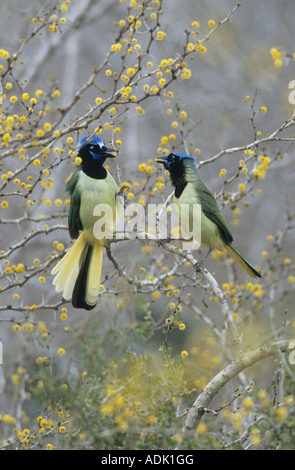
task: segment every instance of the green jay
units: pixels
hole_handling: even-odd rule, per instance
[[[97,204],[106,205],[112,209],[111,216],[106,219],[105,233],[113,234],[115,230],[116,208],[116,199],[119,189],[112,175],[104,168],[103,164],[108,157],[114,157],[97,134],[92,137],[86,136],[79,141],[78,155],[81,159],[81,163],[77,167],[68,181],[65,189],[70,193],[71,199],[68,214],[68,227],[71,238],[77,239],[64,256],[53,269],[51,273],[55,275],[53,283],[57,292],[63,292],[64,300],[71,300],[73,307],[89,310],[93,309],[97,303],[99,290],[104,246],[108,243],[104,236],[95,236],[95,223],[99,218],[95,217]]]
[[[201,208],[201,244],[209,248],[209,251],[216,249],[221,250],[226,249],[235,259],[238,263],[252,278],[261,277],[261,275],[232,244],[233,238],[228,225],[213,195],[201,180],[197,168],[195,159],[188,155],[181,153],[172,153],[165,157],[157,158],[156,161],[164,165],[165,169],[169,171],[171,182],[175,189],[174,196],[174,202],[178,210],[178,214],[181,214],[181,205],[185,204],[189,205],[189,224],[191,227],[193,215],[192,213],[194,204],[200,204]],[[181,225],[181,215],[179,215],[180,220]]]

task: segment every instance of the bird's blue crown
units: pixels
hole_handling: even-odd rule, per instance
[[[186,159],[187,160],[191,160],[192,162],[196,162],[195,161],[194,157],[188,155],[184,153],[172,153],[167,156],[157,159],[158,162],[164,164],[164,166],[168,171],[169,169],[171,164],[179,162]]]
[[[102,153],[106,152],[108,150],[106,146],[104,144],[102,140],[98,135],[95,135],[91,137],[90,136],[86,136],[84,137],[80,140],[78,145],[79,149],[85,148],[88,144],[89,148],[89,152],[92,156],[95,159],[99,159]]]
[[[177,156],[178,157],[179,157],[180,160],[185,159],[189,159],[193,161],[195,161],[195,158],[191,156],[184,153],[176,153],[172,154]]]

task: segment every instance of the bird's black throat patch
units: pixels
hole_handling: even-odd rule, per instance
[[[105,179],[107,175],[107,170],[103,166],[104,163],[107,157],[102,154],[99,159],[94,159],[92,155],[89,152],[89,146],[87,145],[79,150],[79,156],[82,160],[81,167],[83,172],[88,176],[95,179]]]
[[[177,159],[172,163],[171,164],[169,170],[172,184],[175,188],[175,197],[178,198],[180,197],[183,191],[187,184],[187,182],[185,176],[185,168],[182,161]]]

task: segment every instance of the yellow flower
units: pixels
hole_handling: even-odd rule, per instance
[[[135,74],[135,69],[131,67],[129,68],[128,68],[126,72],[128,76],[129,75],[130,76]]]
[[[146,164],[144,163],[140,163],[138,166],[139,171],[145,171],[146,167]]]
[[[150,415],[148,418],[148,423],[151,424],[155,424],[157,420],[156,416],[154,415]]]
[[[67,1],[61,4],[60,7],[59,7],[62,12],[66,12],[68,9],[70,2],[69,0],[67,0]]]
[[[253,408],[254,404],[254,402],[252,398],[250,397],[246,397],[243,401],[243,406],[247,409],[249,409]]]
[[[158,93],[159,89],[156,85],[153,85],[150,89],[151,93],[156,94]]]
[[[275,409],[275,410],[278,420],[282,422],[283,421],[285,420],[288,414],[287,408],[285,406],[281,406]]]
[[[62,93],[58,90],[54,90],[53,95],[52,93],[53,98],[59,98],[61,94]]]
[[[0,57],[5,58],[3,59],[8,59],[10,56],[9,52],[3,49],[0,49]]]
[[[212,19],[208,21],[208,26],[212,28],[213,27],[214,27],[216,23],[214,22],[216,21]]]
[[[188,43],[187,46],[187,51],[190,52],[194,50],[195,49],[195,45],[192,43]]]
[[[117,44],[113,44],[111,47],[111,50],[115,52],[120,52],[122,47],[123,46],[119,43],[115,43]]]
[[[198,434],[205,434],[207,430],[207,425],[204,423],[200,422],[198,425],[196,430]]]
[[[146,169],[145,170],[147,174],[152,174],[153,172],[153,168],[150,166],[146,166]]]
[[[281,53],[280,52],[278,49],[279,48],[273,47],[272,47],[269,52],[270,52],[271,55],[273,59],[277,59],[280,58]]]
[[[2,421],[5,423],[13,425],[17,424],[16,423],[16,419],[8,414],[4,414],[2,417]]]
[[[282,67],[283,63],[284,62],[280,59],[276,59],[274,62],[275,67],[278,67],[276,68]]]
[[[44,96],[44,91],[40,89],[37,89],[35,93],[35,96],[38,98],[42,98],[43,94]]]
[[[197,50],[203,54],[207,52],[207,48],[201,44],[196,46],[196,50]]]
[[[184,358],[188,356],[188,352],[185,350],[184,349],[181,353],[181,357],[183,357]]]
[[[192,74],[190,69],[189,69],[185,67],[182,70],[180,77],[182,80],[189,79],[190,79]]]
[[[144,114],[145,113],[144,109],[140,106],[138,106],[137,105],[136,110],[139,114]]]
[[[158,299],[161,295],[162,294],[158,291],[154,291],[152,294],[152,296],[154,299]]]
[[[22,101],[25,102],[29,99],[29,94],[25,92],[25,93],[22,94]]]
[[[166,33],[162,31],[158,31],[157,34],[157,40],[163,41],[162,40],[166,37]]]
[[[112,403],[106,403],[102,405],[101,404],[100,411],[102,415],[103,416],[114,413],[115,409],[114,403],[110,402]]]
[[[65,354],[66,352],[64,348],[59,348],[57,352],[59,356],[60,355],[61,356]]]

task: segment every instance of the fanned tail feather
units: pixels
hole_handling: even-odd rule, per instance
[[[79,270],[79,266],[84,261],[80,259],[85,256],[85,235],[83,232],[64,256],[52,270],[51,274],[56,275],[53,281],[53,285],[55,285],[56,291],[60,292],[64,291],[65,286],[67,283],[67,292],[71,291],[70,290],[69,283],[69,279],[73,280],[72,281],[72,287],[74,287],[75,282],[78,276]],[[71,298],[71,294],[64,298],[69,301]]]
[[[261,274],[249,263],[246,259],[236,248],[231,245],[225,245],[226,250],[231,254],[243,270],[248,273],[248,275],[254,278],[258,277],[261,278]]]
[[[98,298],[102,263],[103,245],[99,244],[95,244],[94,246],[88,246],[87,253],[75,284],[72,300],[72,303],[75,308],[83,308],[90,311],[96,304]]]
[[[85,233],[82,233],[75,242],[66,254],[52,270],[51,273],[56,275],[53,281],[57,292],[63,292],[63,296],[65,300],[72,300],[72,303],[75,308],[83,308],[87,310],[94,308],[97,302],[99,290],[102,263],[103,249],[103,245],[98,243],[92,246],[87,243]]]

